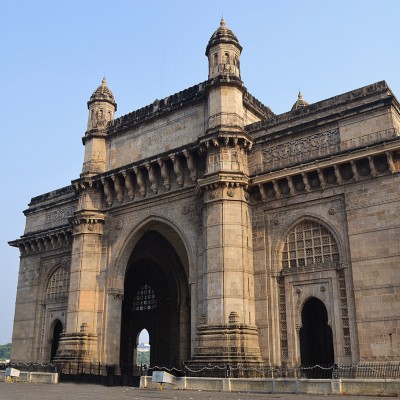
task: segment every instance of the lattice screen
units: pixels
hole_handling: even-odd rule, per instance
[[[328,263],[339,262],[339,250],[336,242],[332,234],[323,226],[313,221],[305,221],[300,223],[293,229],[285,240],[282,256],[282,269],[310,266],[311,265]]]
[[[139,311],[152,310],[157,308],[157,303],[155,293],[151,286],[146,284],[141,287],[137,292],[133,301],[132,307],[133,311]]]
[[[70,275],[69,270],[65,267],[59,267],[53,274],[49,281],[47,288],[46,295],[46,299],[51,300],[59,299],[68,297],[69,283],[69,277]]]

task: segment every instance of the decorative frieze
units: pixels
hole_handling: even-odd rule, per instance
[[[52,211],[47,213],[46,216],[45,224],[50,224],[59,221],[67,221],[69,217],[71,217],[76,209],[76,205],[72,205],[67,207]]]
[[[313,135],[303,138],[268,147],[262,151],[262,161],[264,164],[264,170],[270,170],[274,169],[280,165],[282,161],[292,160],[296,162],[303,162],[317,157],[318,156],[325,156],[337,152],[339,149],[340,138],[338,129]]]

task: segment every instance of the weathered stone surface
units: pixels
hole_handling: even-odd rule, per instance
[[[311,301],[317,308],[314,330],[319,332],[325,347],[316,352],[333,354],[311,361],[347,363],[400,360],[400,241],[400,167],[399,104],[384,81],[313,104],[304,104],[278,116],[248,93],[240,78],[240,44],[223,22],[207,48],[210,79],[124,116],[114,118],[116,103],[104,80],[89,101],[89,120],[84,138],[85,152],[82,173],[71,186],[34,198],[26,211],[26,229],[22,237],[10,243],[20,249],[21,258],[13,337],[13,360],[27,362],[99,362],[123,373],[132,373],[138,334],[145,327],[150,334],[152,364],[164,366],[239,364],[252,367],[262,364],[296,366],[312,359],[305,310]]]

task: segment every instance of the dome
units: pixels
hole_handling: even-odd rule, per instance
[[[308,103],[304,100],[300,91],[299,91],[298,95],[298,99],[294,104],[292,107],[291,111],[297,110],[304,107],[308,106]]]
[[[113,95],[111,91],[106,84],[106,79],[104,78],[103,77],[101,85],[95,90],[91,96],[89,102],[88,100],[88,105],[96,101],[105,101],[110,103],[116,107],[116,103]]]
[[[233,44],[237,47],[238,47],[241,52],[242,50],[242,46],[240,45],[238,40],[234,33],[228,28],[226,26],[225,20],[222,18],[220,22],[220,27],[214,32],[209,41],[206,50],[206,55],[208,55],[209,49],[214,46],[220,43],[229,43]]]

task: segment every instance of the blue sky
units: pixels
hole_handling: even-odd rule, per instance
[[[86,128],[88,99],[105,75],[118,104],[117,117],[207,79],[207,60],[204,54],[208,40],[218,26],[222,13],[229,28],[234,31],[243,47],[241,62],[242,78],[249,91],[276,113],[288,111],[296,100],[300,88],[305,100],[311,103],[385,79],[393,91],[400,97],[400,62],[398,21],[400,13],[400,0],[309,1],[223,0],[182,1],[178,0],[144,2],[122,0],[115,2],[106,1],[2,0],[0,7],[1,60],[0,65],[0,104],[2,148],[1,167],[1,222],[0,241],[1,269],[0,294],[0,344],[11,340],[19,260],[19,251],[8,246],[7,241],[18,238],[24,231],[24,210],[32,197],[67,185],[80,174],[83,158],[82,137]]]

